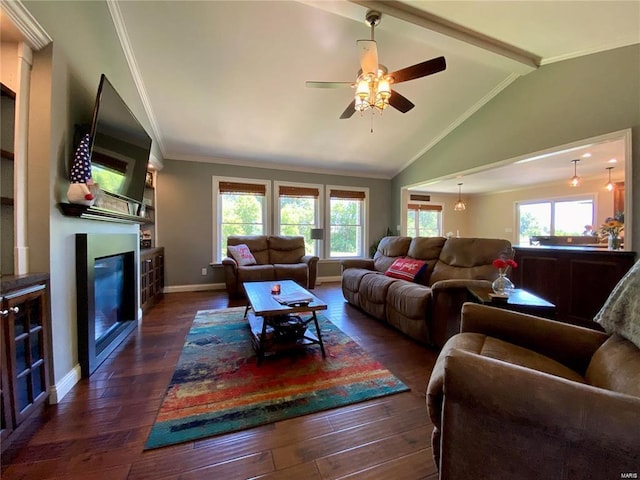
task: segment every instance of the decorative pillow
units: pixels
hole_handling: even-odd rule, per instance
[[[233,246],[229,245],[228,249],[231,255],[238,264],[239,266],[256,265],[256,260],[249,248],[246,244],[238,244],[240,245]]]
[[[427,261],[408,258],[397,258],[387,270],[386,269],[385,275],[389,277],[401,279],[413,282],[419,282],[422,276],[427,270]]]
[[[630,341],[640,349],[640,261],[637,261],[617,284],[601,309],[595,316],[594,321],[600,324],[608,334],[616,333]]]

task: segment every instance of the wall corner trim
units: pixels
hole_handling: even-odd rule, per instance
[[[69,393],[74,385],[80,381],[81,377],[81,369],[79,364],[76,364],[75,367],[64,376],[61,380],[51,387],[49,402],[51,404],[58,404],[66,394]]]

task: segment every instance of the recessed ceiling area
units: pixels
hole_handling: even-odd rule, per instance
[[[564,182],[568,184],[574,172],[574,164],[572,160],[579,160],[576,165],[577,174],[584,180],[602,178],[603,187],[607,182],[609,173],[606,167],[614,167],[611,171],[612,182],[624,182],[625,174],[626,146],[623,137],[597,143],[587,142],[550,152],[525,156],[516,160],[483,167],[482,171],[468,172],[411,186],[410,190],[438,193],[457,193],[459,183],[463,183],[462,190],[465,194],[495,193],[538,185],[545,185]]]

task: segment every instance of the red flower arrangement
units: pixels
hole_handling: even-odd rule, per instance
[[[513,268],[517,268],[518,264],[514,260],[510,259],[505,260],[500,258],[499,259],[495,259],[492,263],[495,268],[498,268],[501,272],[509,267]]]

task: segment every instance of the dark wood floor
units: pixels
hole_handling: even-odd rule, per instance
[[[197,311],[230,306],[225,292],[197,292],[166,294],[163,301],[149,311],[142,324],[99,368],[89,379],[82,380],[56,405],[49,408],[46,417],[29,441],[6,452],[2,460],[2,479],[79,479],[86,480],[109,479],[337,479],[437,479],[430,444],[431,425],[425,407],[425,389],[437,354],[345,303],[338,282],[318,286],[314,293],[329,305],[326,316],[410,387],[412,391],[337,409],[321,412],[239,432],[144,452],[143,447],[182,348],[185,336]]]

